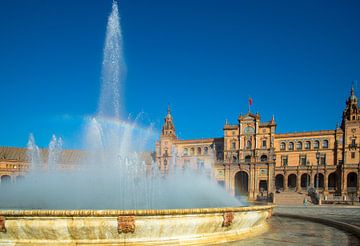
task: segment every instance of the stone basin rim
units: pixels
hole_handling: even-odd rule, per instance
[[[276,205],[261,205],[259,206],[230,207],[210,208],[202,208],[170,209],[166,209],[134,210],[93,210],[89,209],[81,210],[43,210],[39,209],[33,210],[28,209],[24,210],[21,209],[17,210],[0,210],[0,216],[11,217],[18,217],[22,216],[33,217],[46,217],[50,216],[63,217],[72,217],[76,216],[87,217],[120,216],[124,215],[131,216],[147,216],[166,215],[207,214],[211,214],[231,212],[246,212],[251,211],[272,210]]]

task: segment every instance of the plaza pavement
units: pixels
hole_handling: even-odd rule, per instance
[[[345,223],[356,226],[360,228],[360,206],[346,206],[336,205],[306,206],[308,207],[300,206],[280,206],[275,207],[273,212],[275,216],[277,213],[311,217],[314,218],[320,218],[324,219],[337,221]]]

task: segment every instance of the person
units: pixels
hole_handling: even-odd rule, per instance
[[[304,208],[305,207],[307,207],[307,201],[306,196],[303,201]]]

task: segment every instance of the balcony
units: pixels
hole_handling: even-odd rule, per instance
[[[348,148],[351,149],[356,149],[360,146],[358,144],[354,144],[352,143],[348,145]]]

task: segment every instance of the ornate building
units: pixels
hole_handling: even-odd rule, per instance
[[[317,187],[327,199],[335,195],[347,199],[360,196],[360,113],[357,98],[352,88],[342,116],[342,123],[333,130],[329,130],[295,133],[276,133],[276,123],[274,117],[268,122],[262,122],[259,114],[253,114],[249,111],[246,115],[239,115],[237,124],[231,125],[227,121],[223,127],[223,137],[215,138],[188,140],[177,139],[174,121],[169,106],[162,129],[160,139],[156,144],[155,158],[161,171],[165,174],[175,167],[184,168],[202,169],[211,176],[230,193],[236,196],[247,195],[250,200],[265,197],[270,193],[278,191],[304,191],[311,187]],[[0,147],[0,184],[15,182],[25,176],[29,169],[29,165],[25,148]],[[62,155],[60,168],[71,170],[83,155],[81,151],[71,150],[64,150]],[[151,153],[144,153],[144,158],[151,164]],[[42,155],[46,160],[47,150],[42,149]]]
[[[224,134],[222,138],[216,138],[193,140],[181,140],[176,137],[175,125],[169,107],[162,129],[160,139],[156,144],[156,160],[161,170],[165,173],[171,169],[171,164],[184,168],[190,167],[210,169],[214,179],[230,193],[236,196],[246,194],[251,201],[277,191],[304,191],[311,187],[319,188],[325,199],[335,196],[340,196],[344,199],[349,199],[349,196],[360,197],[360,184],[358,176],[360,175],[360,113],[358,105],[358,99],[355,95],[353,86],[350,95],[346,102],[346,106],[343,114],[341,126],[336,126],[336,130],[326,130],[296,133],[286,133],[282,134],[276,133],[276,123],[274,117],[268,122],[262,122],[259,114],[248,113],[238,117],[238,123],[233,125],[226,123],[223,128]]]

